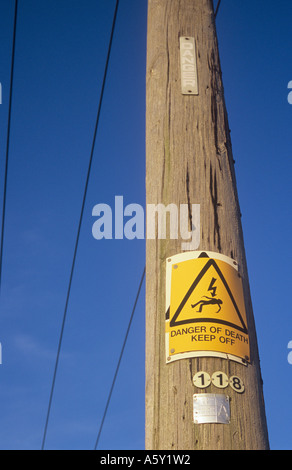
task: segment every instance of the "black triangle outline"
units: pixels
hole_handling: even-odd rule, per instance
[[[209,322],[223,324],[234,328],[248,335],[248,330],[246,325],[241,315],[235,300],[226,280],[225,279],[223,274],[214,259],[209,259],[190,287],[186,294],[172,318],[170,322],[170,327],[173,327],[181,325],[190,323]],[[208,318],[194,318],[185,320],[177,321],[177,319],[186,303],[200,281],[204,276],[212,265],[223,283],[232,302],[242,326],[241,327],[225,320]]]
[[[200,258],[209,258],[208,254],[205,252],[201,252],[201,254],[197,257]]]

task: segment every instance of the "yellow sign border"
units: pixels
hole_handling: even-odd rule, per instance
[[[182,352],[170,355],[169,350],[170,321],[169,316],[171,296],[171,278],[173,266],[182,262],[199,258],[207,258],[222,261],[228,264],[238,272],[238,263],[233,259],[224,255],[215,252],[203,251],[191,251],[174,255],[166,259],[166,310],[165,333],[165,342],[166,362],[167,364],[182,359],[194,357],[218,357],[227,359],[247,365],[249,358],[248,359],[228,353],[220,351],[201,350]]]

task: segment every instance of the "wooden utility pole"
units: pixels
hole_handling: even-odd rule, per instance
[[[222,254],[236,260],[242,281],[249,337],[250,355],[246,364],[220,357],[199,357],[185,358],[167,363],[165,356],[165,319],[166,259],[182,251],[182,239],[147,239],[146,246],[146,449],[165,450],[206,450],[265,449],[269,448],[257,341],[248,278],[229,127],[225,104],[212,0],[148,0],[147,76],[146,81],[146,204],[189,204],[200,204],[200,244],[197,250]],[[230,420],[229,424],[213,423],[195,424],[193,417],[193,397],[195,393],[218,394],[228,394],[230,406]],[[198,84],[198,94],[188,96],[181,91],[180,37],[195,38]],[[222,371],[227,377],[238,376],[244,384],[244,393],[239,393],[231,387],[220,391],[213,383],[202,390],[193,384],[193,375],[202,370],[211,376],[215,371]]]

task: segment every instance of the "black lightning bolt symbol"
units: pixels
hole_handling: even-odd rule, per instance
[[[208,290],[209,292],[210,290],[212,296],[213,298],[216,294],[217,287],[214,287],[214,285],[217,279],[213,277],[210,283]]]

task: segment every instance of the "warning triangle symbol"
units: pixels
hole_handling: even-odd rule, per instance
[[[242,314],[235,298],[238,296],[238,283],[231,280],[233,276],[227,275],[232,285],[229,285],[216,261],[206,256],[206,262],[199,273],[195,278],[179,305],[175,312],[170,321],[170,327],[191,323],[209,322],[223,324],[234,328],[246,334],[248,333],[245,318],[245,313],[241,304]]]
[[[203,252],[197,257],[200,258],[209,258],[208,254],[204,252]]]

